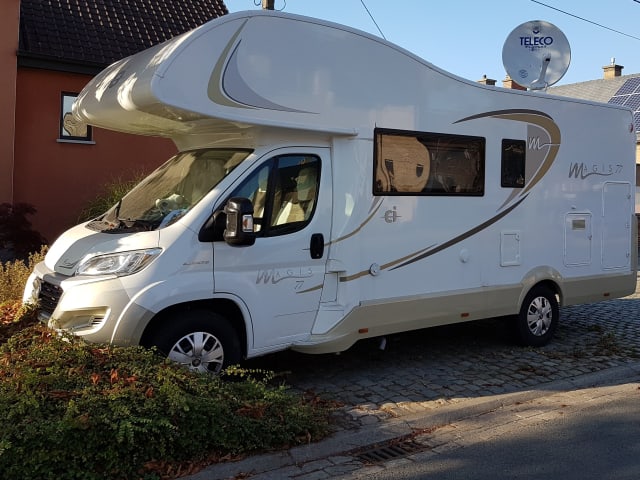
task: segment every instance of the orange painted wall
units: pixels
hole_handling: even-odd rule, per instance
[[[14,119],[16,82],[16,54],[18,46],[19,12],[19,0],[1,0],[0,5],[0,17],[2,21],[2,28],[0,28],[0,203],[11,202],[13,194],[14,133],[15,129]]]
[[[36,69],[19,68],[17,74],[15,151],[14,202],[24,202],[34,205],[38,212],[30,218],[34,228],[52,242],[65,230],[76,223],[79,214],[88,201],[96,196],[102,186],[116,179],[128,179],[143,171],[150,172],[176,152],[176,147],[171,140],[133,135],[93,128],[94,144],[58,143],[58,136],[62,92],[79,92],[91,77],[84,75],[63,73]]]

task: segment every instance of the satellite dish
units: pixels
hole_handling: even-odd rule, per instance
[[[566,72],[569,66],[571,57],[570,46],[566,37],[560,29],[546,21],[535,20],[524,23],[515,28],[509,35],[505,41],[502,53],[503,64],[508,75],[517,83],[532,90],[543,89],[558,82]]]

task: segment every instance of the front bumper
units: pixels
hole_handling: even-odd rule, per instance
[[[114,333],[124,312],[131,308],[131,300],[120,278],[115,276],[91,277],[68,277],[50,270],[43,263],[39,263],[35,268],[27,283],[23,297],[24,303],[37,303],[39,307],[39,318],[53,328],[63,330],[82,337],[91,342],[101,343],[117,343],[121,345],[138,344],[139,335],[119,335],[116,342]],[[128,331],[137,331],[141,329],[129,325]]]

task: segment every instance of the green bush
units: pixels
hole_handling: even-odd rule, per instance
[[[0,346],[4,343],[16,333],[27,327],[38,323],[37,314],[37,309],[32,305],[22,305],[22,301],[9,301],[0,303]],[[3,380],[0,377],[0,382]]]
[[[322,438],[329,429],[327,404],[306,401],[303,397],[292,395],[285,385],[277,384],[273,373],[233,368],[218,377],[199,375],[167,361],[153,351],[137,347],[126,348],[86,343],[79,338],[58,334],[37,322],[37,308],[21,306],[20,300],[24,284],[34,265],[44,257],[45,249],[29,256],[28,263],[19,260],[0,265],[0,430],[0,479],[147,479],[172,478],[219,460],[249,453],[281,448]]]
[[[219,377],[198,375],[165,360],[151,350],[88,344],[77,338],[58,335],[41,325],[26,328],[10,338],[0,349],[0,470],[4,479],[102,479],[167,478],[167,472],[176,472],[175,465],[206,463],[222,457],[284,447],[321,438],[328,430],[327,409],[290,394],[284,385],[274,385],[272,373],[231,369]]]
[[[43,260],[47,250],[47,246],[43,246],[39,252],[29,254],[26,262],[22,260],[11,261],[4,263],[0,262],[0,304],[9,301],[16,301],[22,299],[23,291],[27,280],[35,265],[39,262]]]
[[[114,205],[132,189],[136,185],[148,175],[142,172],[138,172],[133,174],[130,180],[119,177],[112,180],[103,186],[99,194],[84,206],[79,215],[78,220],[78,224],[95,218],[103,214]]]

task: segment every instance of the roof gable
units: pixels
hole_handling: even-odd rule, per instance
[[[559,86],[555,86],[548,89],[549,93],[556,95],[614,104],[623,105],[633,110],[633,116],[636,132],[640,134],[640,74],[631,74],[629,75],[619,76],[612,78],[594,80]]]
[[[606,103],[615,95],[618,90],[628,79],[640,76],[640,74],[631,74],[608,79],[600,79],[557,86],[550,87],[548,90],[550,94],[577,98]]]
[[[21,0],[20,13],[19,63],[24,66],[39,66],[52,69],[77,71],[84,69],[89,73],[95,73],[113,62],[162,42],[228,13],[224,0]]]

